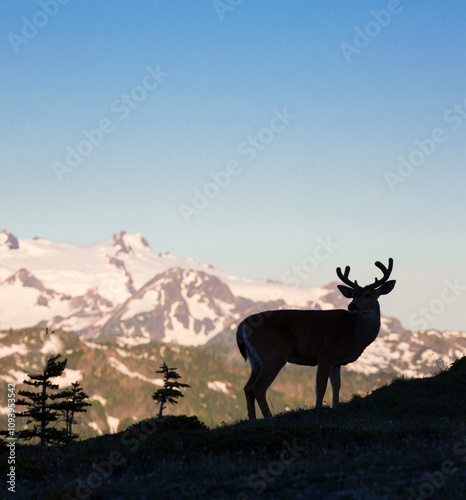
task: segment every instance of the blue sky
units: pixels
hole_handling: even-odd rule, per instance
[[[340,2],[218,1],[134,1],[46,0],[4,2],[0,22],[0,95],[2,114],[0,139],[0,224],[22,238],[41,237],[78,245],[93,243],[121,230],[143,233],[154,251],[192,257],[239,276],[282,280],[292,272],[301,285],[323,285],[335,279],[335,267],[349,264],[360,283],[374,279],[374,261],[394,257],[397,288],[381,302],[383,313],[399,317],[407,328],[466,329],[465,214],[466,44],[463,22],[466,6],[461,2],[407,1]],[[70,150],[83,152],[77,167],[66,161]],[[333,241],[326,253],[318,250],[322,241]],[[400,155],[411,164],[400,168]],[[320,257],[316,265],[310,264],[315,253]],[[293,271],[304,262],[306,271]]]

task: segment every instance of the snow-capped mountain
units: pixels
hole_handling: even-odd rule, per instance
[[[74,332],[85,339],[100,339],[117,338],[129,344],[147,343],[153,340],[184,345],[204,345],[222,332],[233,332],[235,325],[243,318],[252,313],[274,308],[304,308],[317,309],[346,308],[348,302],[337,289],[335,282],[323,287],[297,287],[275,282],[242,279],[224,273],[208,264],[201,264],[190,258],[179,258],[171,254],[154,254],[145,239],[140,234],[128,234],[123,231],[95,244],[81,247],[52,242],[41,238],[21,239],[5,230],[0,233],[0,329],[36,326],[62,329]],[[382,318],[380,338],[387,344],[384,353],[392,352],[402,336],[410,335],[395,318]],[[377,349],[374,343],[369,349]]]
[[[204,344],[231,324],[248,314],[268,308],[290,307],[329,308],[345,305],[346,301],[335,290],[335,286],[308,288],[297,287],[273,282],[241,279],[224,273],[209,265],[199,263],[189,258],[178,258],[168,253],[157,255],[152,252],[146,240],[140,234],[128,234],[123,231],[93,245],[78,247],[37,238],[31,240],[18,238],[6,230],[0,233],[0,328],[17,328],[37,325],[69,330],[87,338],[114,335],[130,338],[137,342],[147,342],[151,339],[188,345]]]

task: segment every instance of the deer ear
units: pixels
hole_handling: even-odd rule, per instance
[[[396,281],[397,280],[390,280],[383,284],[377,291],[378,295],[384,295],[390,293],[393,289],[395,285]]]
[[[354,289],[351,288],[343,285],[337,285],[337,287],[343,295],[344,297],[349,298],[353,298],[354,296]]]

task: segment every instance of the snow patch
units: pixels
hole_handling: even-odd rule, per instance
[[[102,435],[103,433],[102,431],[96,422],[89,422],[88,425],[90,427],[96,431],[99,435]]]
[[[81,339],[81,343],[82,342],[87,346],[94,349],[100,349],[104,350],[108,349],[108,346],[94,343]]]
[[[120,419],[116,417],[108,416],[107,417],[107,421],[110,431],[110,433],[115,433],[118,431],[118,427],[120,422]]]
[[[107,403],[107,399],[102,397],[103,396],[98,395],[94,395],[89,399],[91,400],[95,400],[100,402],[102,406],[105,406]]]
[[[151,342],[151,338],[143,337],[136,337],[121,336],[117,337],[116,341],[120,347],[129,346],[137,346],[143,344],[147,344]]]
[[[0,347],[0,358],[1,358],[17,354],[22,356],[27,354],[29,351],[25,345],[23,344],[13,344],[9,346],[4,346]]]
[[[465,352],[462,351],[458,349],[455,349],[453,354],[454,354],[455,359],[460,359],[464,356],[466,355]]]
[[[131,357],[131,355],[126,351],[120,348],[116,348],[115,350],[117,354],[121,357]]]
[[[159,301],[160,295],[156,290],[149,290],[140,298],[131,300],[125,313],[121,317],[122,321],[129,319],[139,314],[151,311],[155,308]]]
[[[227,383],[219,381],[209,381],[207,384],[208,388],[215,391],[220,392],[222,392],[226,394],[230,394],[230,393],[227,387]]]
[[[222,273],[209,271],[211,274],[215,275],[225,283],[227,284],[234,295],[247,298],[255,302],[266,302],[282,300],[290,307],[305,308],[310,301],[320,303],[323,309],[330,308],[319,299],[329,291],[316,287],[301,287],[288,285],[281,283],[275,283],[264,281],[260,281],[229,277]]]
[[[68,387],[68,386],[83,379],[83,375],[81,371],[68,368],[66,368],[61,376],[55,377],[50,379],[53,384],[58,384],[60,388]]]
[[[139,379],[157,386],[163,386],[163,379],[160,378],[156,379],[151,379],[137,372],[133,372],[129,370],[126,366],[114,357],[108,357],[108,361],[111,366],[122,373],[130,377],[135,378],[139,378]]]
[[[55,355],[59,353],[63,349],[63,345],[59,338],[53,334],[49,334],[49,338],[46,341],[43,346],[40,350],[41,353],[51,355]]]
[[[28,379],[28,374],[25,372],[12,369],[8,370],[8,375],[4,375],[0,376],[0,379],[4,380],[10,383],[14,382],[15,383],[21,383],[25,380]]]

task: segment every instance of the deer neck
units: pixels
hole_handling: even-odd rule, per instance
[[[364,345],[364,348],[374,341],[377,336],[379,332],[380,326],[380,308],[377,308],[369,310],[357,312],[357,324],[356,329],[357,337],[361,346]]]

